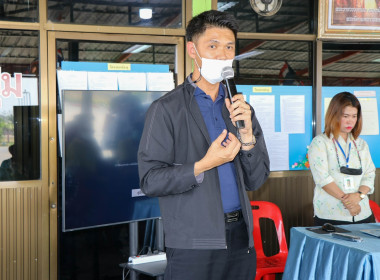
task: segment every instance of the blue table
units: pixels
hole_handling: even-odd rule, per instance
[[[339,226],[341,228],[351,231],[350,234],[362,237],[363,241],[359,243],[337,239],[328,234],[320,234],[310,231],[303,227],[292,228],[291,231],[290,247],[285,269],[282,280],[326,280],[330,279],[337,280],[380,280],[380,239],[360,232],[361,229],[380,229],[380,223],[374,224],[359,224]]]

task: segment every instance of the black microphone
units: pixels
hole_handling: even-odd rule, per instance
[[[237,94],[236,84],[235,83],[233,77],[234,79],[234,71],[232,67],[228,66],[227,66],[223,68],[222,71],[221,75],[225,82],[228,94],[228,96],[231,102],[231,104],[233,103],[232,98],[233,96]],[[246,127],[245,126],[245,124],[243,120],[240,120],[236,122],[236,126],[238,129]]]

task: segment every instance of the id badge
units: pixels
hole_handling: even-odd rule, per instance
[[[344,191],[347,192],[351,192],[355,191],[354,178],[352,177],[345,177],[344,180]]]

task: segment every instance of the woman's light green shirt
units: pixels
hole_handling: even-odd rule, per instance
[[[363,171],[361,175],[348,175],[340,173],[340,166],[338,165],[337,154],[338,153],[340,165],[345,167],[346,159],[336,144],[336,149],[333,141],[333,137],[327,137],[324,133],[314,138],[309,148],[308,155],[310,166],[314,181],[316,185],[315,187],[313,203],[314,209],[314,215],[322,219],[328,219],[352,222],[353,220],[348,210],[344,208],[343,203],[326,192],[321,188],[334,181],[340,189],[347,193],[344,188],[344,177],[353,177],[355,185],[354,190],[349,192],[356,192],[362,184],[371,188],[369,194],[373,193],[375,174],[376,169],[372,161],[368,145],[363,139],[359,138],[355,141],[357,148],[356,150],[351,133],[349,136],[347,142],[340,136],[338,140],[346,155],[349,153],[349,145],[351,142],[351,147],[348,165],[351,168],[361,168],[357,151],[359,152]],[[360,202],[361,210],[359,215],[355,216],[355,222],[369,217],[371,214],[368,198],[367,196]]]

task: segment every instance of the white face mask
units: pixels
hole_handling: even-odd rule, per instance
[[[215,84],[222,81],[223,79],[221,75],[222,73],[222,69],[227,66],[232,67],[233,59],[227,60],[209,59],[200,57],[194,43],[194,47],[199,58],[201,58],[202,63],[202,67],[200,68],[196,60],[195,61],[196,64],[200,73],[209,83],[214,84]]]

